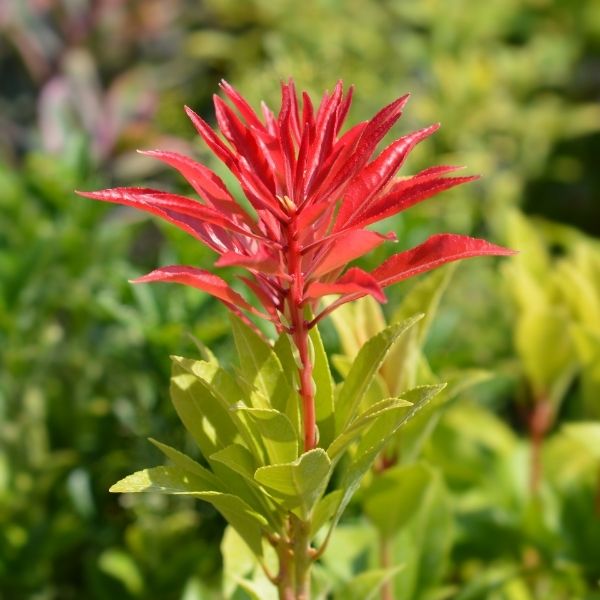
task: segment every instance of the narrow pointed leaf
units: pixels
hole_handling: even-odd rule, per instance
[[[235,342],[240,361],[240,370],[245,379],[259,391],[264,397],[268,399],[273,408],[285,414],[291,391],[279,360],[272,348],[251,329],[244,324],[239,319],[233,318],[231,320]]]
[[[208,293],[221,300],[246,310],[254,310],[251,306],[221,278],[208,271],[188,266],[176,265],[172,265],[157,269],[146,275],[138,278],[131,282],[136,283],[161,282],[178,283],[196,288]]]
[[[336,461],[352,442],[359,438],[365,429],[370,426],[375,419],[382,418],[385,413],[391,412],[395,413],[389,419],[395,419],[401,413],[407,413],[412,404],[410,401],[400,398],[390,398],[379,401],[351,422],[345,430],[341,432],[327,449],[327,453],[332,461]]]
[[[344,297],[356,294],[364,295],[368,293],[381,302],[385,302],[386,298],[378,283],[372,275],[356,267],[352,267],[337,280],[329,283],[324,283],[319,281],[315,281],[309,285],[304,296],[310,299],[317,299],[324,296],[338,294]]]
[[[334,406],[333,397],[334,384],[328,359],[320,334],[316,326],[310,330],[310,339],[314,352],[313,375],[315,386],[315,396],[316,418],[319,434],[319,445],[323,447],[327,446],[333,438],[335,431]]]
[[[378,418],[374,419],[372,425],[364,432],[359,441],[356,451],[350,464],[346,466],[341,478],[340,488],[343,493],[331,527],[334,528],[364,476],[371,467],[379,453],[397,431],[412,418],[437,394],[443,389],[445,385],[420,386],[403,394],[404,399],[412,402],[413,406],[406,411],[400,412],[396,419],[389,419],[385,412]]]
[[[222,405],[221,401],[195,376],[187,372],[174,362],[170,388],[172,401],[181,420],[198,445],[204,456],[209,456],[219,449],[233,442],[238,434],[238,430],[228,409]]]
[[[185,454],[171,447],[152,438],[148,440],[155,446],[181,470],[191,473],[196,477],[205,481],[206,485],[212,490],[217,491],[222,491],[222,484],[219,480],[213,473]]]
[[[510,256],[516,253],[514,251],[491,243],[484,240],[456,234],[439,234],[430,237],[427,241],[414,248],[392,256],[372,272],[377,281],[384,287],[450,262],[467,258],[488,255]]]
[[[393,344],[424,315],[417,315],[401,323],[391,325],[372,338],[362,347],[354,361],[349,374],[342,385],[335,407],[336,433],[342,432],[354,417],[364,394]]]

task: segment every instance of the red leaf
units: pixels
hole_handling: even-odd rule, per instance
[[[94,192],[77,192],[81,195],[92,199],[120,204],[143,210],[159,216],[206,242],[206,224],[216,225],[224,229],[252,238],[265,239],[260,235],[254,232],[254,226],[251,222],[245,223],[246,227],[242,227],[215,209],[185,197],[147,188],[113,188]]]
[[[221,80],[220,86],[231,101],[236,107],[248,124],[260,130],[264,130],[264,126],[254,111],[244,98],[225,80]]]
[[[364,129],[356,148],[343,168],[339,173],[336,178],[334,187],[338,187],[342,181],[346,181],[352,177],[362,168],[374,151],[377,145],[402,114],[402,110],[409,98],[408,93],[388,105],[382,109],[369,121]]]
[[[476,180],[479,176],[467,176],[465,177],[439,177],[422,181],[417,178],[413,178],[398,182],[387,194],[375,201],[363,212],[351,221],[353,226],[365,227],[370,224],[377,222],[401,212],[430,197],[453,187]]]
[[[404,162],[408,154],[415,145],[433,133],[439,128],[439,123],[412,133],[397,140],[389,146],[375,159],[357,174],[347,187],[340,209],[335,228],[337,230],[342,229],[345,224],[356,220],[356,216],[366,208],[373,197],[385,187]]]
[[[280,266],[278,261],[268,252],[264,248],[260,248],[255,254],[250,255],[246,255],[235,252],[225,252],[214,265],[219,267],[240,266],[266,273],[277,274],[282,277],[284,274],[280,272]]]
[[[334,282],[326,283],[317,281],[309,284],[305,294],[305,298],[310,299],[317,299],[326,295],[341,294],[342,298],[338,299],[337,303],[344,298],[350,299],[356,294],[363,295],[370,294],[380,302],[386,302],[386,297],[376,279],[370,274],[361,269],[355,267],[350,269],[341,277]]]
[[[371,231],[358,229],[334,234],[312,244],[311,247],[325,248],[323,255],[313,259],[312,263],[318,264],[311,273],[310,277],[318,277],[343,266],[376,248],[383,243],[396,237],[393,233],[386,235]]]
[[[438,234],[431,237],[423,243],[409,250],[392,256],[373,271],[372,275],[383,288],[397,282],[433,269],[447,263],[468,258],[486,255],[495,255],[506,256],[515,254],[515,251],[496,245],[482,239],[453,234]]]
[[[222,133],[235,149],[237,153],[238,157],[243,157],[247,161],[255,175],[270,192],[273,195],[275,191],[274,184],[274,178],[254,135],[251,130],[247,128],[241,123],[232,110],[222,99],[215,95],[213,98],[217,120]]]
[[[203,165],[186,156],[173,152],[156,150],[152,151],[137,151],[141,154],[155,158],[177,169],[185,178],[199,195],[210,206],[217,208],[227,214],[241,216],[244,221],[251,219],[239,206],[228,191],[222,180],[212,171]]]
[[[214,154],[229,168],[234,172],[237,160],[232,152],[219,138],[206,122],[189,107],[185,106],[186,113],[194,125],[197,131]]]
[[[204,270],[188,266],[176,265],[172,265],[157,269],[146,275],[131,281],[133,283],[162,282],[169,282],[178,283],[200,289],[225,302],[236,306],[243,309],[255,312],[255,309],[249,304],[221,278],[214,274]]]

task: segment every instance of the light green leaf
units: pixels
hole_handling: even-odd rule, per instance
[[[220,512],[225,519],[238,533],[255,555],[262,558],[263,552],[263,529],[266,529],[267,522],[265,518],[254,511],[243,500],[236,496],[229,494],[221,494],[213,492],[205,492],[207,493],[195,494],[193,496],[212,504],[216,510]]]
[[[272,531],[278,530],[281,524],[281,516],[277,513],[275,503],[260,487],[254,479],[254,473],[257,467],[256,459],[248,449],[238,444],[232,444],[210,456],[209,460],[213,469],[224,483],[225,491],[241,498],[252,508],[268,520]]]
[[[339,435],[327,449],[327,453],[332,461],[336,461],[351,443],[355,441],[362,433],[364,429],[371,425],[374,419],[379,418],[389,418],[393,419],[396,415],[389,417],[388,412],[402,409],[407,413],[407,407],[413,406],[411,402],[400,398],[389,398],[376,403],[358,417]]]
[[[203,479],[210,489],[218,491],[222,491],[222,484],[215,475],[190,457],[171,447],[152,438],[148,440],[156,447],[179,468],[192,474],[199,478]]]
[[[331,468],[331,462],[325,451],[319,447],[305,453],[293,462],[285,464],[278,464],[259,468],[255,474],[255,479],[272,494],[284,500],[289,508],[299,508],[303,518],[307,518],[324,491],[330,476]]]
[[[374,600],[378,598],[382,586],[402,570],[402,565],[387,569],[373,569],[361,573],[350,580],[334,595],[335,600]]]
[[[319,500],[315,507],[311,523],[311,537],[314,537],[322,527],[326,524],[328,520],[332,518],[335,512],[341,498],[342,490],[334,490]]]
[[[265,448],[267,455],[261,464],[274,464],[285,463],[295,460],[298,456],[299,441],[295,430],[286,415],[274,409],[263,409],[240,406],[234,410],[245,417],[249,427],[256,439],[261,441]]]
[[[270,403],[262,408],[272,407],[285,414],[291,390],[279,359],[271,347],[250,328],[239,319],[232,316],[231,320],[235,343],[240,361],[240,369],[244,378],[264,396]]]
[[[172,379],[172,399],[179,416],[198,443],[204,456],[207,457],[233,442],[237,432],[254,455],[260,458],[263,446],[248,429],[246,423],[231,408],[250,401],[249,397],[230,373],[211,363],[178,357],[173,357],[173,372],[180,378],[176,381]],[[268,404],[266,398],[263,403]],[[256,400],[257,394],[252,399]]]
[[[267,525],[266,519],[255,511],[239,497],[229,494],[209,490],[202,479],[176,467],[157,467],[137,472],[121,480],[110,488],[111,492],[124,492],[131,493],[155,491],[168,494],[183,495],[189,495],[212,504],[237,531],[252,551],[258,556],[262,556],[262,528]]]
[[[286,406],[285,413],[294,427],[299,437],[302,430],[300,400],[297,392],[298,384],[298,366],[294,357],[294,353],[290,339],[288,335],[284,333],[279,336],[276,342],[273,349],[279,359],[290,390],[290,394]]]
[[[192,494],[199,492],[212,491],[204,477],[199,477],[178,467],[159,466],[138,471],[128,476],[116,483],[108,490],[112,493],[160,492],[167,494]]]
[[[482,370],[461,370],[449,377],[444,377],[447,381],[447,387],[429,403],[413,418],[404,426],[394,442],[394,446],[398,449],[403,462],[411,462],[416,460],[423,446],[430,436],[437,425],[440,418],[450,403],[467,390],[492,377],[492,373]]]
[[[103,572],[119,581],[132,596],[140,596],[144,590],[144,579],[137,565],[131,556],[123,551],[115,548],[109,548],[101,553],[98,559],[98,568]]]
[[[528,378],[532,385],[534,393],[538,398],[545,397],[552,400],[557,404],[561,401],[574,374],[575,363],[573,345],[570,339],[565,335],[569,329],[569,319],[562,311],[554,309],[545,310],[539,307],[531,307],[531,309],[521,313],[516,325],[515,338],[516,348]]]
[[[363,509],[366,515],[384,537],[392,537],[407,523],[420,508],[432,477],[430,470],[420,463],[408,465],[400,465],[380,473],[375,477],[365,492],[363,499]]]
[[[403,394],[403,398],[412,402],[413,406],[399,414],[396,419],[387,418],[376,418],[360,439],[355,454],[343,472],[340,488],[344,491],[331,527],[334,527],[357,488],[361,480],[371,467],[376,457],[395,432],[412,418],[437,394],[446,386],[441,385],[424,386],[418,387]],[[384,413],[385,417],[395,413]]]
[[[170,390],[172,402],[181,420],[198,445],[204,456],[208,456],[223,447],[233,442],[238,434],[238,430],[227,407],[223,405],[220,397],[213,394],[211,388],[196,376],[181,367],[174,359]]]
[[[314,351],[313,378],[316,389],[315,398],[316,419],[319,433],[319,444],[324,447],[328,445],[333,438],[335,426],[334,415],[333,392],[334,384],[328,359],[317,327],[315,325],[310,332],[310,340]]]
[[[393,315],[392,322],[400,322],[418,313],[424,313],[425,316],[416,327],[418,331],[417,341],[419,346],[423,345],[436,314],[442,297],[457,267],[457,262],[445,266],[430,273],[416,283],[403,298],[400,305]],[[393,365],[393,360],[388,361]]]
[[[235,591],[238,586],[242,587],[251,597],[260,600],[277,600],[277,592],[275,588],[265,575],[255,555],[241,541],[239,534],[229,525],[225,530],[220,547],[223,560],[223,592],[225,598],[234,598]],[[266,540],[263,540],[264,552],[264,562],[272,572],[276,572],[278,560],[272,547],[267,546]],[[246,587],[246,583],[251,584],[250,588]]]
[[[238,444],[232,444],[209,456],[210,462],[216,461],[225,465],[248,480],[255,484],[254,477],[254,473],[257,467],[255,459],[251,452],[245,447]]]
[[[393,344],[418,321],[423,317],[421,313],[401,323],[389,326],[363,345],[354,361],[349,373],[340,389],[335,408],[336,433],[343,431],[355,415],[364,394]]]
[[[333,312],[330,317],[338,334],[344,354],[353,360],[365,342],[384,329],[386,325],[380,304],[373,297],[367,296],[353,302],[344,304]]]
[[[578,441],[587,451],[599,461],[600,461],[600,421],[588,421],[586,422],[581,422],[571,423],[564,426],[564,430],[567,435],[573,439]]]

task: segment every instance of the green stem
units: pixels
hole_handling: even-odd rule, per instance
[[[289,537],[280,539],[276,547],[279,560],[279,571],[276,581],[280,600],[310,600],[310,592],[311,568],[314,561],[314,553],[310,543],[310,522],[304,521],[290,513],[288,523]]]
[[[299,519],[292,515],[292,526],[294,550],[296,600],[310,600],[310,578],[312,562],[310,539],[310,523]]]

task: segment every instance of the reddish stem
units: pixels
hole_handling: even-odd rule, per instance
[[[542,459],[541,455],[544,440],[553,422],[553,413],[551,404],[547,399],[541,398],[536,401],[530,412],[528,422],[531,444],[530,491],[535,497],[538,493],[542,477]]]
[[[292,338],[297,349],[300,361],[298,366],[299,384],[299,393],[302,403],[302,415],[304,430],[304,452],[316,448],[316,417],[314,393],[312,378],[313,366],[309,349],[309,325],[304,317],[303,295],[304,291],[304,276],[302,268],[301,250],[298,241],[298,233],[295,216],[293,215],[288,225],[288,261],[289,269],[292,280],[287,299],[291,322]]]

